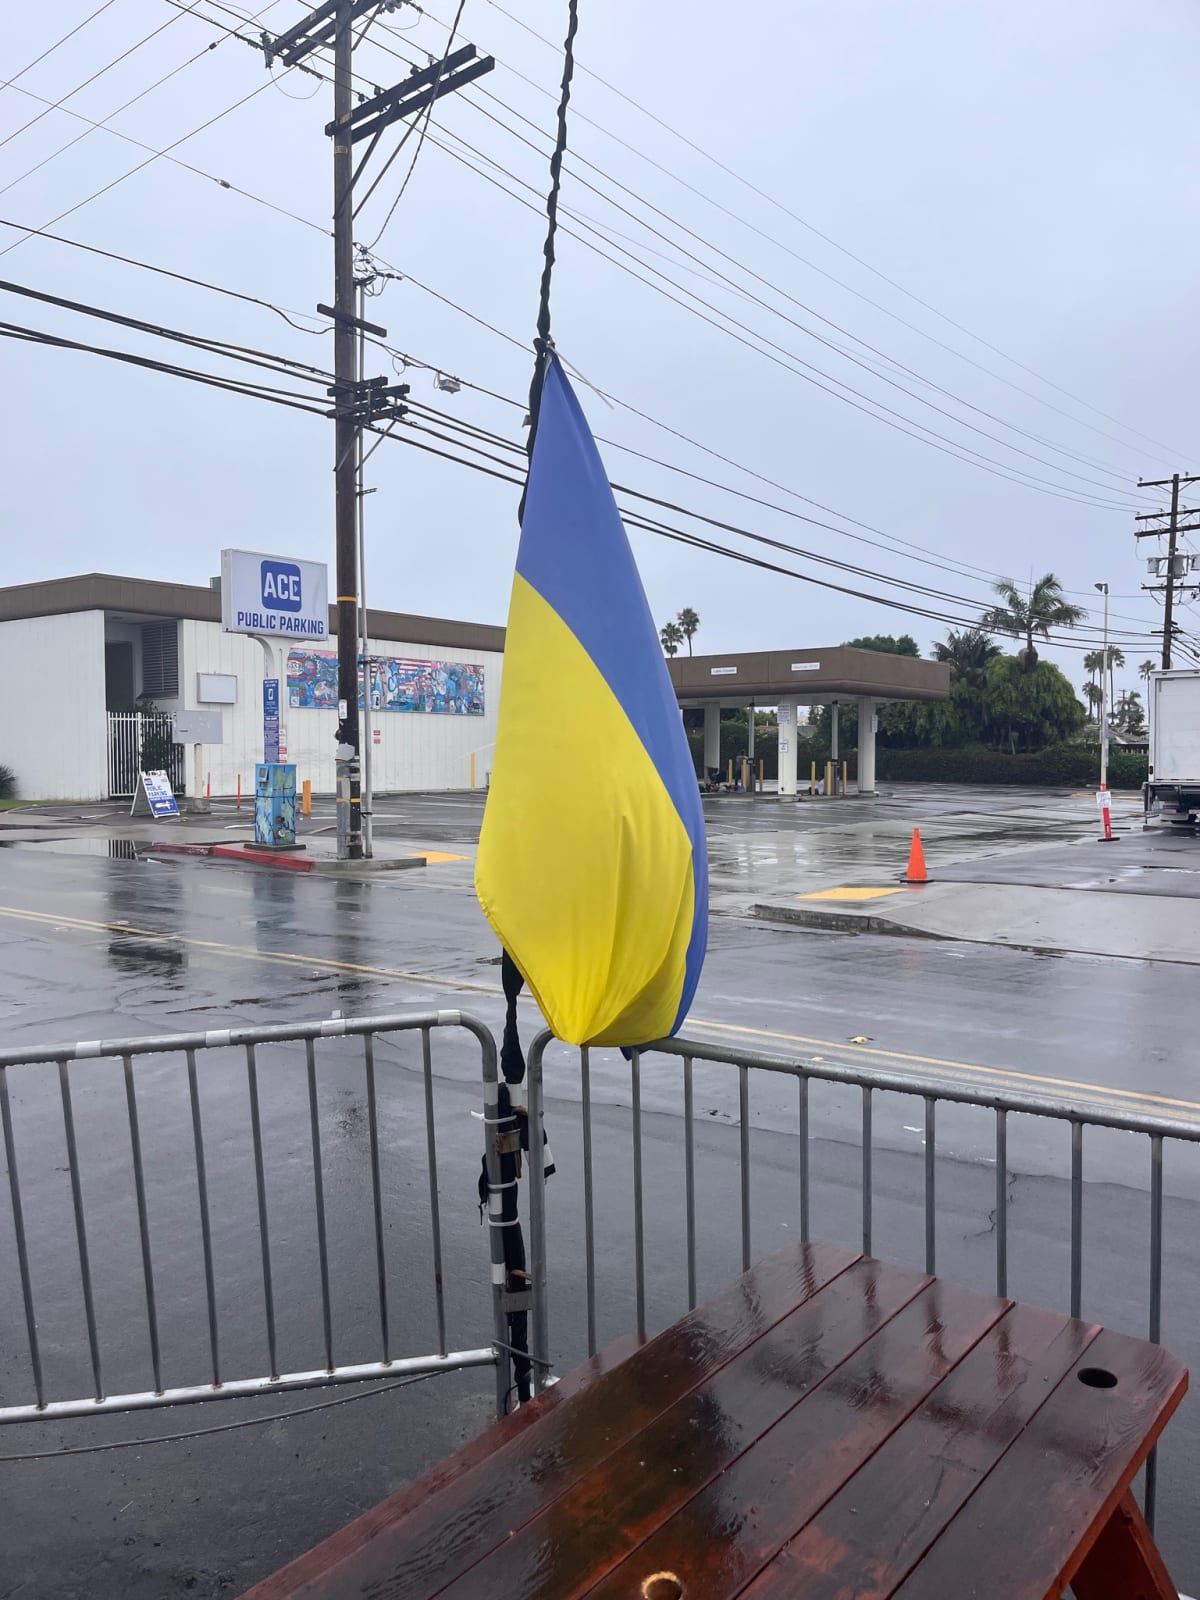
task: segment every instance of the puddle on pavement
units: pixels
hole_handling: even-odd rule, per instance
[[[19,851],[24,850],[124,860],[139,860],[139,841],[126,838],[64,838],[48,839],[0,840],[0,849]]]

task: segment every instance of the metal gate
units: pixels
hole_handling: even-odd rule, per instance
[[[166,712],[108,712],[108,794],[113,799],[133,797],[137,789],[139,773],[144,770],[166,770],[175,794],[182,793],[185,786],[184,749],[173,741],[173,718]]]
[[[493,1366],[499,1413],[510,1390],[503,1277],[485,1266],[485,1232],[495,1260],[499,1234],[479,1228],[475,1205],[481,1153],[498,1182],[499,1158],[494,1122],[485,1111],[482,1139],[464,1162],[461,1123],[455,1137],[454,1232],[449,1252],[444,1247],[432,1046],[467,1054],[453,1078],[484,1085],[485,1108],[495,1104],[497,1050],[489,1029],[469,1015],[450,1010],[0,1052],[0,1109],[9,1205],[0,1204],[0,1280],[13,1291],[0,1298],[0,1423],[55,1419]]]

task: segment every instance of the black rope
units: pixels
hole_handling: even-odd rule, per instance
[[[529,398],[530,427],[527,447],[532,458],[533,447],[548,356],[553,348],[551,333],[551,289],[554,263],[562,164],[567,142],[567,117],[574,67],[574,44],[578,26],[578,0],[568,0],[568,26],[564,49],[563,70],[557,116],[556,139],[550,162],[551,182],[546,204],[547,230],[544,245],[544,261],[540,284],[535,345],[535,363]]]
[[[547,227],[539,295],[534,371],[530,390],[528,452],[531,459],[546,369],[553,347],[551,335],[551,292],[562,162],[566,147],[567,116],[574,65],[574,43],[578,25],[578,0],[568,0],[568,24],[554,149],[550,164],[551,183],[547,199]],[[499,1085],[497,1135],[517,1130],[520,1149],[528,1156],[530,1181],[543,1184],[554,1171],[544,1129],[536,1152],[531,1149],[528,1110],[513,1103],[511,1090],[524,1080],[526,1068],[517,1022],[517,1002],[525,981],[507,949],[503,949],[501,975],[506,1007],[500,1062],[504,1081]],[[518,1210],[518,1185],[521,1174],[521,1156],[514,1152],[501,1155],[501,1217],[507,1294],[523,1298],[529,1284],[525,1246]],[[514,1306],[506,1315],[517,1397],[522,1404],[531,1397],[532,1381],[527,1310]],[[490,1192],[485,1158],[478,1186],[482,1218]],[[519,521],[523,522],[527,481],[519,506]]]

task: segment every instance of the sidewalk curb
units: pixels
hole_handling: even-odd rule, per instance
[[[210,858],[236,863],[270,867],[277,870],[354,877],[369,877],[377,873],[427,867],[428,863],[424,855],[387,859],[372,858],[360,861],[323,860],[317,857],[288,854],[232,843],[194,843],[171,841],[156,841],[142,848],[142,853],[148,855],[171,854]]]
[[[750,907],[750,913],[755,919],[820,930],[856,934],[866,933],[934,940],[948,940],[950,936],[911,927],[871,913],[818,908],[756,903]]]

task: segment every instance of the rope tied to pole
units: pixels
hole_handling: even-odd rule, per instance
[[[535,342],[535,362],[529,397],[530,429],[528,439],[528,452],[532,455],[547,359],[553,348],[551,333],[551,293],[554,265],[562,164],[567,144],[567,116],[574,70],[574,47],[578,26],[578,0],[568,0],[568,25],[564,48],[563,66],[557,115],[555,143],[550,162],[550,186],[546,203],[547,228],[543,249],[543,267],[540,281]]]

